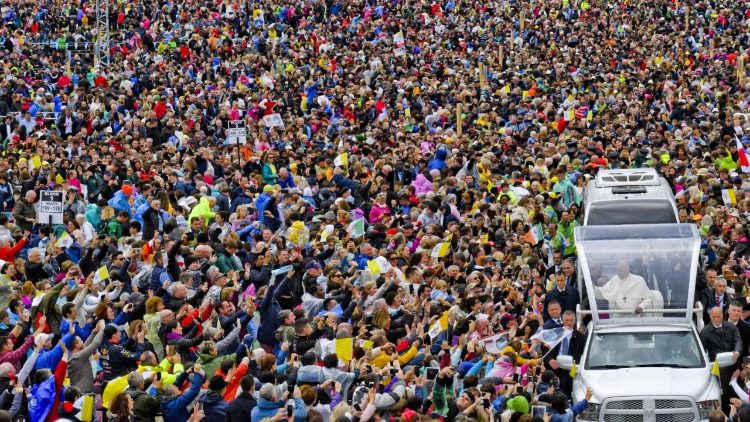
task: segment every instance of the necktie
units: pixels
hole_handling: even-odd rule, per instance
[[[569,346],[569,338],[565,337],[562,341],[560,352],[561,355],[566,355],[568,354]]]
[[[717,307],[721,307],[721,299],[718,295],[715,299],[715,306]]]

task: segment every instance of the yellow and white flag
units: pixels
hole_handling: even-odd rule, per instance
[[[445,256],[446,256],[450,249],[451,244],[450,241],[446,241],[448,242],[442,242],[437,244],[433,249],[430,255],[434,258],[441,258]]]
[[[74,242],[73,238],[66,232],[62,232],[62,233],[56,243],[56,246],[62,248],[68,248],[72,246]]]
[[[108,270],[105,266],[102,266],[96,271],[94,279],[94,282],[101,282],[101,281],[109,279],[110,277]]]
[[[348,154],[345,152],[336,157],[334,160],[334,165],[338,167],[347,167],[348,165]]]
[[[432,324],[428,332],[428,334],[431,338],[435,338],[443,331],[447,330],[449,321],[448,311],[445,311],[441,316],[438,321]]]

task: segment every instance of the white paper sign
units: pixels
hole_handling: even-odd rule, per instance
[[[226,129],[227,139],[227,144],[246,144],[247,140],[246,141],[247,132],[245,127],[238,128],[230,128]]]
[[[63,192],[57,191],[40,191],[39,214],[39,218],[38,222],[41,224],[63,224],[63,216],[64,196]]]
[[[285,126],[283,120],[278,112],[264,116],[263,119],[266,127],[279,127],[284,128]]]

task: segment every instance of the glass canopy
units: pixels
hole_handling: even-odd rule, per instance
[[[700,238],[694,225],[687,224],[660,224],[652,225],[587,226],[575,228],[575,239],[579,262],[579,285],[596,321],[609,320],[619,323],[629,320],[690,319],[691,315],[698,262]]]

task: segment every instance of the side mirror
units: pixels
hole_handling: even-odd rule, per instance
[[[732,352],[726,352],[722,353],[718,353],[716,356],[716,361],[717,361],[720,368],[723,368],[731,366],[735,363],[734,357],[734,353]]]
[[[569,370],[573,367],[574,361],[572,356],[568,355],[561,355],[556,358],[556,359],[560,368],[565,370]]]

